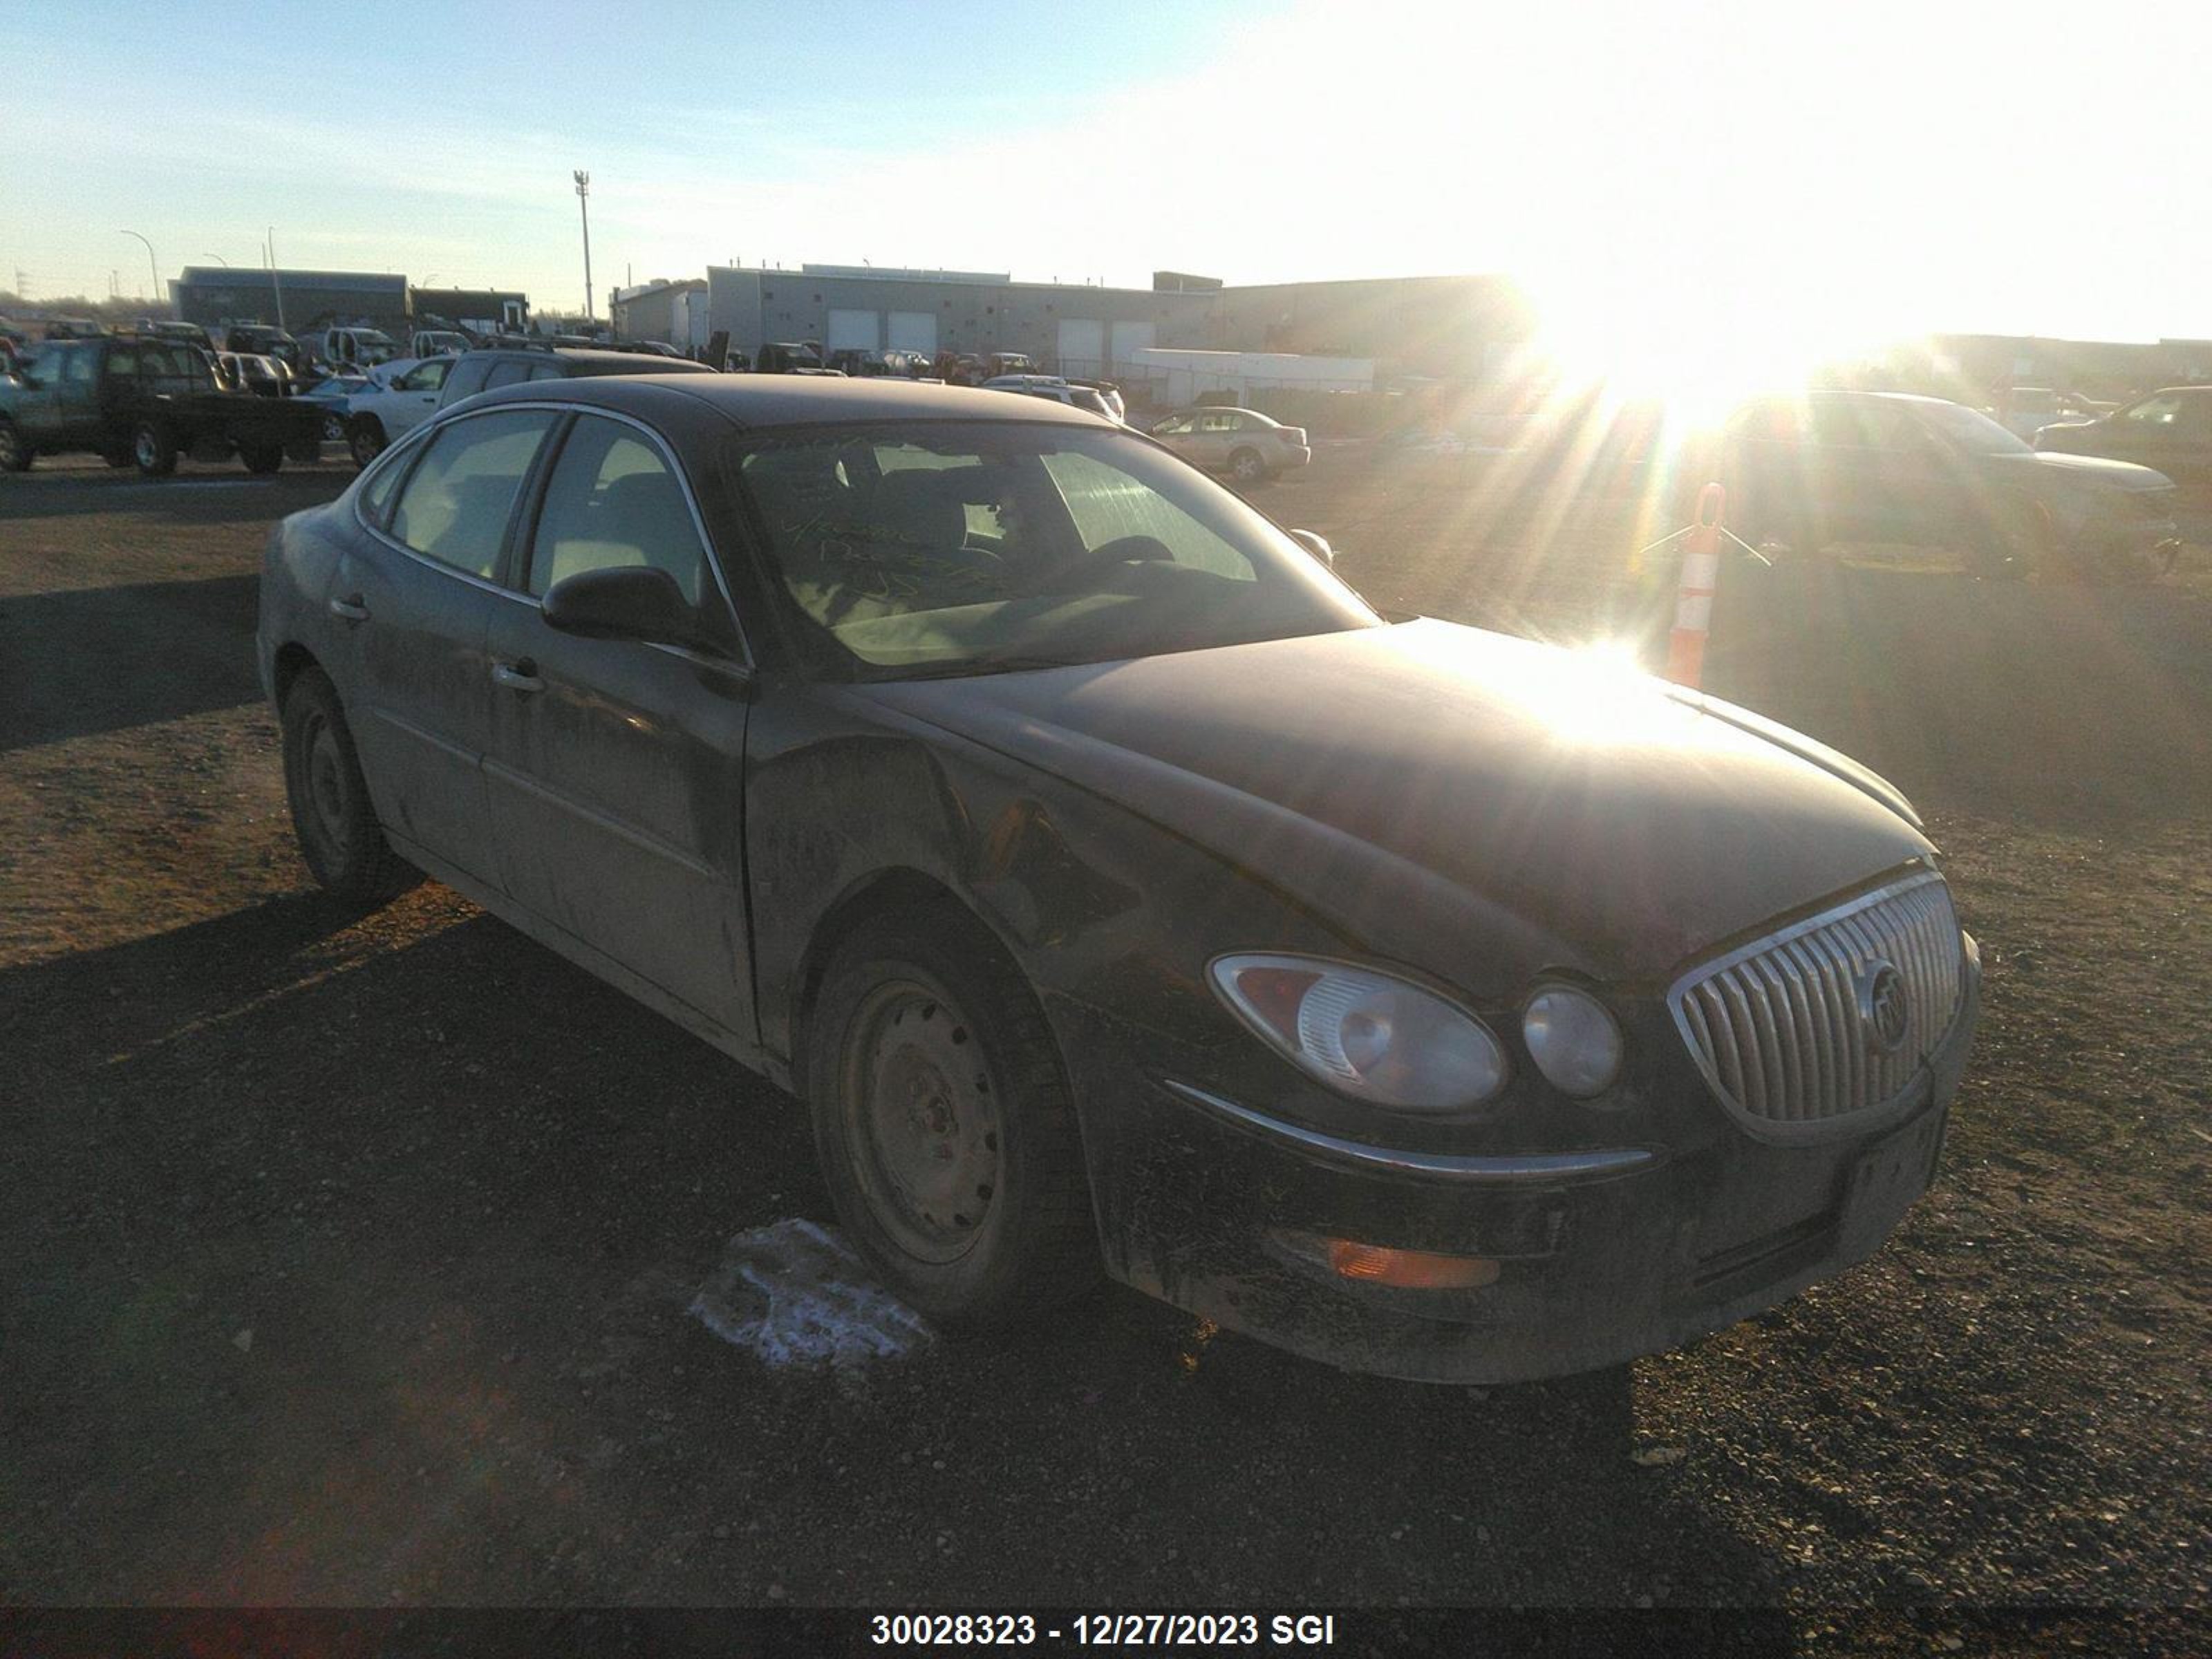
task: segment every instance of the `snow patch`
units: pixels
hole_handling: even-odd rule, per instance
[[[718,1335],[774,1366],[828,1364],[853,1370],[872,1360],[899,1358],[933,1339],[925,1320],[874,1283],[862,1262],[840,1235],[804,1219],[792,1218],[731,1238],[715,1274],[698,1291],[688,1310]]]

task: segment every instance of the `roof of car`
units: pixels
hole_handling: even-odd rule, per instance
[[[672,392],[709,407],[736,425],[750,428],[803,424],[936,420],[1047,421],[1095,428],[1097,416],[1049,400],[1009,398],[1001,392],[884,378],[849,379],[712,374],[617,374],[520,383],[479,395],[500,402],[547,399],[600,405],[630,413],[647,414],[657,399]]]

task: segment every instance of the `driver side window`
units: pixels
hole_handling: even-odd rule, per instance
[[[1161,494],[1094,456],[1072,452],[1046,454],[1043,464],[1074,523],[1086,553],[1112,543],[1133,538],[1158,544],[1177,565],[1237,580],[1255,580],[1253,565],[1225,541]]]

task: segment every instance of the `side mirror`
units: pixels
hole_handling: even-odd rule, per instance
[[[556,583],[540,602],[546,623],[558,630],[586,637],[631,640],[694,647],[704,642],[696,607],[685,600],[674,579],[665,570],[648,566],[623,566],[583,572]]]
[[[1326,565],[1334,569],[1336,556],[1331,545],[1326,538],[1314,532],[1300,529],[1291,529],[1286,533]]]

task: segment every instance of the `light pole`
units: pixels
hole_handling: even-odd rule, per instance
[[[579,198],[582,228],[586,285],[586,319],[592,321],[594,318],[590,264],[588,228],[588,198],[589,173],[583,170],[576,170],[573,173],[575,191]]]
[[[218,253],[209,253],[204,256],[216,258],[226,269],[229,268],[228,261]]]
[[[161,300],[158,268],[154,250],[150,241],[141,234],[131,230],[125,229],[118,232],[141,241],[147,247],[149,261],[149,273],[152,278],[153,287],[152,298],[157,302]]]

